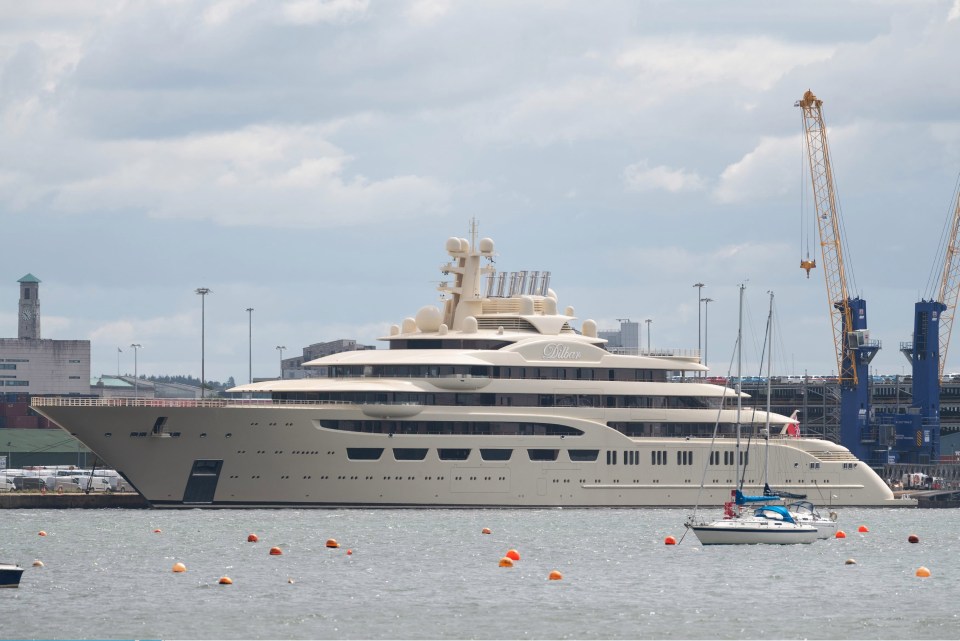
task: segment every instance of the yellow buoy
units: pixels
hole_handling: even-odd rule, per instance
[[[919,538],[918,536],[914,534],[910,534],[908,537],[908,542],[911,543],[917,543],[919,542]]]
[[[561,573],[556,570],[552,570],[554,571],[551,571],[548,577],[549,580],[560,580],[563,578]]]
[[[341,546],[340,545],[336,540],[331,538],[326,541],[326,547],[329,548],[338,548]]]
[[[858,532],[863,533],[869,532],[869,530],[866,525],[862,525],[858,527]]]
[[[499,567],[513,567],[513,560],[508,557],[504,557],[500,559],[499,563]]]
[[[926,578],[931,576],[931,571],[927,568],[922,566],[916,570],[916,577]]]
[[[509,549],[505,556],[506,557],[514,561],[518,561],[520,560],[520,556],[518,552],[514,549]]]
[[[482,534],[491,534],[491,529],[486,527],[482,529]]]
[[[847,559],[845,562],[846,565],[855,565],[856,563],[856,561],[855,560],[851,558],[852,559]]]
[[[247,540],[249,542],[258,542],[258,540],[259,540],[257,535],[252,533],[248,535]]]
[[[181,573],[186,571],[186,568],[184,564],[180,562],[178,562],[173,565],[172,570],[175,573]]]
[[[664,540],[665,545],[675,545],[677,544],[677,540],[672,536],[666,536]]]
[[[219,579],[219,584],[224,585],[230,585],[233,583],[232,581],[229,577],[225,576]]]
[[[844,531],[840,530],[838,530],[835,535],[835,538],[839,539],[843,539],[847,537]]]
[[[42,561],[38,559],[33,561],[33,567],[44,567],[44,565]]]
[[[269,551],[270,556],[271,555],[282,555],[282,550],[278,547],[271,547]]]

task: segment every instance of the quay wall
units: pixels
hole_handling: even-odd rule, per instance
[[[11,492],[0,494],[0,509],[60,509],[83,508],[87,509],[104,508],[142,509],[150,507],[147,502],[141,495],[135,493],[68,493],[62,494],[50,493],[42,494],[38,492]]]

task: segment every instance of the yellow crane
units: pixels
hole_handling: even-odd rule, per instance
[[[806,146],[813,188],[814,202],[819,233],[838,368],[841,383],[848,381],[854,386],[858,384],[857,369],[850,360],[844,358],[846,351],[844,339],[854,328],[843,260],[843,241],[825,126],[822,114],[822,102],[808,89],[795,105],[802,109]],[[801,260],[801,267],[808,272],[817,265],[815,261]]]
[[[941,314],[939,324],[939,379],[942,380],[956,307],[960,290],[960,188],[958,188],[955,211],[947,235],[946,251],[938,300],[947,307]]]

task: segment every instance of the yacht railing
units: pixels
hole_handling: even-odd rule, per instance
[[[241,399],[161,399],[139,398],[103,398],[81,397],[48,397],[34,396],[31,400],[31,407],[140,407],[163,408],[215,408],[240,407],[306,406],[357,405],[350,401],[309,400]]]

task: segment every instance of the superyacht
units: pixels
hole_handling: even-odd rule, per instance
[[[229,398],[188,400],[33,397],[32,407],[84,443],[156,508],[327,507],[682,507],[724,504],[735,484],[736,392],[722,385],[673,380],[706,372],[697,354],[619,354],[607,349],[594,320],[584,320],[577,329],[573,307],[560,308],[548,272],[496,272],[493,242],[472,232],[472,239],[448,238],[440,307],[428,305],[389,330],[388,349],[337,353],[309,362],[319,377],[258,382],[230,389]],[[823,506],[904,506],[871,468],[833,441],[793,437],[792,418],[771,413],[761,455],[758,444],[739,453],[745,493],[763,488],[762,457],[776,461],[769,483],[780,490],[804,494]],[[750,411],[742,430],[759,434],[768,421],[766,411]]]

